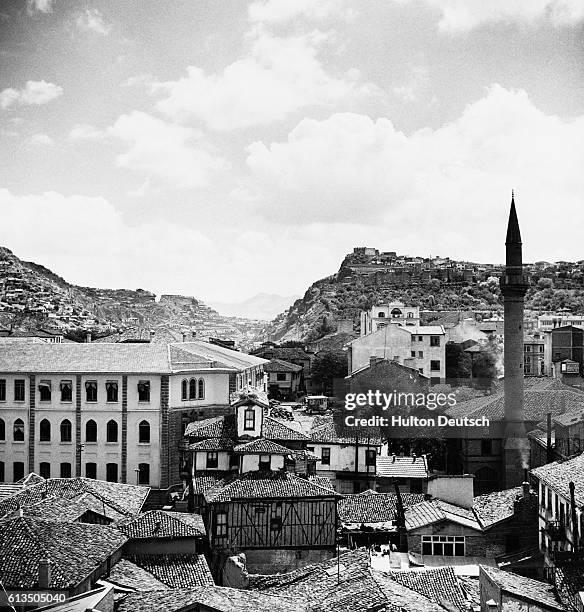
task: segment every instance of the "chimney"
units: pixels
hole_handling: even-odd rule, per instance
[[[39,564],[39,568],[38,585],[39,589],[50,589],[51,576],[50,559],[48,557],[40,559]]]
[[[91,343],[92,339],[92,336],[91,331],[87,331],[86,334],[86,343]]]

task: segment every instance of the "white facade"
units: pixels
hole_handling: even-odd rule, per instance
[[[374,306],[368,311],[361,312],[360,319],[360,335],[362,336],[373,333],[389,324],[396,324],[404,326],[415,326],[419,325],[420,321],[419,307],[407,306],[400,302],[393,302],[388,304]]]

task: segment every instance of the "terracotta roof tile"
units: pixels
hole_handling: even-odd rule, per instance
[[[428,478],[429,474],[426,456],[423,455],[419,457],[383,456],[377,456],[376,466],[377,476],[385,478]]]
[[[107,580],[123,587],[129,588],[140,591],[165,590],[169,588],[166,584],[157,579],[154,575],[137,565],[126,559],[122,559],[115,564],[111,570]]]
[[[206,535],[206,530],[201,516],[197,514],[152,510],[118,523],[115,526],[130,539],[170,538],[191,537],[198,537]]]
[[[172,588],[176,588],[198,586],[215,585],[208,565],[204,555],[200,554],[174,554],[172,555],[127,555],[128,560],[149,572],[158,580]]]
[[[310,431],[311,440],[316,443],[339,444],[355,444],[357,441],[364,445],[381,446],[381,440],[380,433],[378,428],[364,428],[352,427],[342,428],[330,417]]]
[[[276,358],[274,358],[264,365],[264,372],[291,372],[296,373],[302,371],[302,366]]]
[[[233,448],[235,453],[248,454],[268,454],[287,455],[291,454],[290,449],[264,438],[260,438],[238,445]]]
[[[522,487],[517,487],[474,497],[473,508],[475,514],[482,525],[486,528],[500,521],[513,516],[514,512],[514,501],[522,495]]]
[[[338,501],[338,509],[339,519],[344,523],[379,523],[393,521],[397,518],[397,497],[395,493],[387,493],[366,492],[358,494],[347,495]],[[401,498],[405,509],[424,500],[424,494],[415,494],[404,493]]]
[[[584,453],[571,459],[564,461],[558,461],[544,465],[532,470],[531,473],[541,481],[558,493],[566,500],[570,500],[569,484],[572,480],[575,485],[575,499],[578,506],[584,506]]]

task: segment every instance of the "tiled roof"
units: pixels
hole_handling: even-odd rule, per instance
[[[288,448],[264,438],[259,438],[249,442],[237,445],[233,450],[237,453],[246,454],[271,454],[288,455],[292,453]]]
[[[79,477],[67,479],[53,478],[24,488],[15,495],[6,498],[0,501],[0,517],[1,517],[22,507],[37,503],[46,497],[61,497],[67,499],[76,498],[84,493],[91,494],[81,499],[76,500],[87,505],[87,507],[102,514],[104,504],[114,510],[112,518],[117,519],[117,514],[130,515],[137,514],[141,509],[150,491],[149,487],[118,483],[114,483]]]
[[[4,500],[5,498],[10,497],[14,495],[22,490],[22,485],[14,483],[15,484],[0,484],[0,501]]]
[[[234,475],[221,481],[213,488],[206,492],[205,497],[208,502],[221,502],[236,499],[280,498],[325,497],[336,496],[334,492],[289,472],[250,472],[239,475]]]
[[[308,479],[311,482],[334,492],[334,488],[330,479],[330,478],[322,476],[315,475],[313,476],[309,476]]]
[[[378,428],[368,428],[352,427],[342,428],[334,421],[329,417],[326,421],[311,430],[310,436],[313,442],[317,443],[336,444],[354,444],[357,442],[362,445],[381,446],[381,440],[380,433]]]
[[[292,372],[294,373],[302,371],[303,367],[277,358],[274,358],[264,365],[264,372]]]
[[[126,517],[108,505],[105,509],[102,502],[94,497],[94,501],[97,501],[101,507],[95,508],[96,504],[91,502],[88,498],[88,494],[83,494],[72,498],[64,498],[56,496],[52,496],[30,505],[23,508],[24,515],[46,520],[61,522],[73,522],[77,520],[89,511],[99,514],[114,521]]]
[[[271,355],[271,358],[283,359],[288,361],[295,360],[305,361],[311,359],[311,355],[301,348],[287,347],[263,347],[253,352],[256,354],[262,354]]]
[[[200,554],[173,554],[171,555],[127,555],[128,560],[149,572],[157,579],[172,588],[213,585],[214,583],[210,570],[204,555]]]
[[[395,493],[378,493],[371,491],[367,491],[363,493],[347,495],[338,501],[338,509],[339,519],[344,523],[379,523],[393,521],[397,518],[397,497]],[[417,494],[403,493],[402,498],[404,509],[424,500],[424,494]]]
[[[206,535],[205,527],[201,516],[197,514],[152,510],[118,523],[115,526],[130,539],[198,537]]]
[[[383,456],[378,456],[376,463],[376,471],[378,477],[389,478],[428,478],[428,467],[426,457],[427,456],[423,455],[419,457]]]
[[[276,596],[245,590],[214,586],[202,586],[190,588],[179,588],[170,590],[131,594],[119,602],[117,612],[150,612],[154,611],[177,612],[194,609],[198,603],[220,612],[294,612],[308,612],[308,608],[301,602],[289,598]]]
[[[232,450],[234,446],[234,441],[229,438],[209,438],[195,443],[189,444],[188,449],[190,451],[211,451],[226,450],[224,451]]]
[[[271,440],[284,441],[302,441],[311,439],[308,436],[298,429],[272,417],[264,416],[262,436]]]
[[[109,603],[114,596],[113,592],[114,586],[110,584],[104,584],[104,585],[81,594],[66,598],[64,602],[52,604],[34,609],[38,612],[84,612],[96,610],[108,609]]]
[[[198,473],[193,479],[194,495],[204,495],[209,490],[213,488],[225,478],[229,476],[230,472],[218,471],[207,471],[202,473]],[[188,496],[188,487],[184,492]]]
[[[169,588],[166,584],[157,579],[154,575],[137,565],[126,559],[120,559],[112,568],[107,580],[123,587],[141,591],[164,590]]]
[[[0,578],[5,588],[30,589],[37,587],[40,559],[49,558],[51,563],[50,589],[68,589],[80,583],[118,550],[128,539],[116,529],[108,526],[80,523],[61,523],[24,517],[0,520]]]
[[[575,485],[575,499],[578,506],[584,506],[584,453],[571,459],[564,461],[558,461],[541,466],[532,470],[531,473],[541,481],[558,493],[566,500],[570,500],[569,484],[572,480]]]
[[[454,606],[462,612],[467,612],[468,610],[466,599],[452,567],[442,567],[440,568],[430,569],[418,571],[393,571],[389,573],[390,577],[404,586],[423,595],[433,602],[440,604],[450,604]]]
[[[482,526],[486,528],[514,515],[514,501],[522,495],[522,487],[516,487],[479,496],[474,498],[473,507],[474,512]]]
[[[177,354],[178,359],[173,364],[173,369],[176,367],[180,369],[180,359],[185,359],[189,353],[192,359],[196,361],[216,362],[218,367],[222,366],[234,369],[239,371],[265,364],[266,360],[259,357],[230,349],[206,342],[200,341],[192,341],[188,342],[174,343],[170,345],[172,351],[173,348],[180,350],[180,355]]]
[[[506,571],[486,566],[481,566],[481,570],[500,588],[510,594],[518,596],[523,600],[527,600],[546,607],[557,610],[563,610],[565,609],[556,596],[552,585]]]
[[[460,507],[441,500],[435,499],[421,502],[407,508],[405,512],[406,518],[406,526],[408,530],[413,530],[442,521],[449,521],[481,531],[482,528],[472,510]]]

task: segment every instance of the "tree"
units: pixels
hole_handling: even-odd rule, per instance
[[[453,342],[448,342],[445,347],[446,367],[446,380],[456,380],[468,379],[471,377],[472,369],[472,361],[470,355],[464,351],[461,345]]]
[[[312,380],[320,389],[325,394],[332,391],[333,383],[333,379],[338,378],[344,378],[348,372],[348,362],[346,353],[330,352],[320,353],[315,359],[312,366],[311,371]]]

